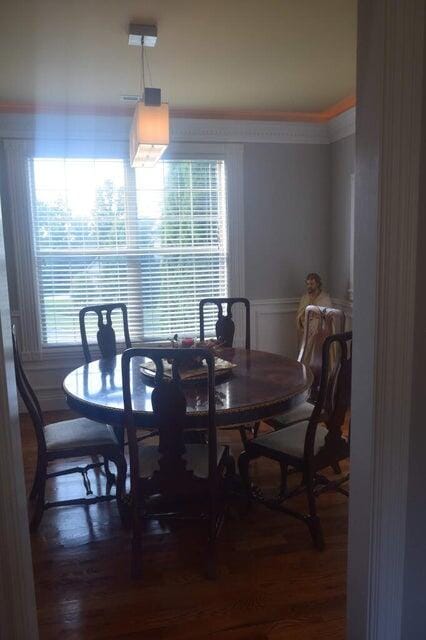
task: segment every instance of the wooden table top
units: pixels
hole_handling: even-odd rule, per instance
[[[312,381],[312,373],[296,360],[266,352],[234,348],[222,350],[221,357],[238,365],[226,377],[218,379],[216,386],[216,426],[223,427],[247,423],[278,415],[303,401]],[[88,418],[116,425],[122,424],[124,419],[121,374],[121,355],[114,358],[94,361],[73,371],[65,379],[63,385],[69,407]],[[131,376],[132,399],[138,427],[153,428],[151,398],[152,388],[140,371],[141,358],[133,358]],[[187,402],[187,423],[186,428],[204,428],[207,411],[207,383],[187,382],[183,386]]]

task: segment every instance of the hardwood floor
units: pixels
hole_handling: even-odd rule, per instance
[[[221,533],[219,545],[219,578],[209,582],[203,575],[203,556],[205,537],[191,524],[162,528],[159,523],[150,524],[144,538],[144,578],[138,582],[130,579],[130,533],[122,529],[114,502],[84,507],[65,507],[45,512],[38,533],[31,536],[41,640],[53,639],[188,640],[315,640],[344,638],[347,528],[347,500],[341,495],[331,494],[320,497],[319,512],[325,533],[326,549],[321,553],[313,549],[307,529],[301,523],[257,505],[246,515],[229,517]],[[49,498],[75,497],[84,491],[80,476],[75,475],[49,481]],[[27,485],[31,482],[35,459],[35,442],[28,419],[22,418],[24,459]],[[269,461],[255,464],[255,478],[263,485],[272,486],[278,479],[278,469]],[[238,433],[226,432],[221,439],[231,443],[236,456],[240,449]],[[94,491],[104,486],[103,476],[90,472]],[[70,416],[56,413],[45,416],[49,422]],[[303,496],[295,504],[304,505]]]

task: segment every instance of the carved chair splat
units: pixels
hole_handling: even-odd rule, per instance
[[[200,340],[205,340],[205,305],[215,305],[218,311],[218,315],[215,327],[216,337],[225,347],[232,347],[235,333],[235,324],[233,319],[232,310],[234,305],[240,303],[244,305],[245,309],[245,348],[250,349],[251,340],[250,337],[250,303],[248,299],[244,298],[205,298],[200,300],[199,305],[200,331]],[[226,316],[223,312],[223,305],[226,305]]]
[[[87,363],[91,362],[93,359],[91,355],[87,334],[86,323],[86,318],[88,314],[95,313],[98,321],[97,342],[102,358],[109,358],[114,357],[117,353],[116,335],[112,325],[112,312],[116,310],[121,311],[124,338],[126,349],[132,346],[129,332],[127,306],[123,303],[106,303],[101,304],[86,306],[79,311],[79,321],[82,344],[85,359]]]

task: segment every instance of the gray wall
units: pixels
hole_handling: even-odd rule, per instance
[[[278,298],[299,296],[303,290],[306,273],[317,270],[323,277],[325,288],[329,288],[329,262],[328,257],[330,237],[330,145],[272,144],[246,144],[244,154],[245,257],[246,296],[250,299]]]
[[[331,144],[331,238],[329,257],[330,289],[333,296],[342,299],[347,299],[350,271],[350,235],[351,175],[355,169],[355,135],[351,135]]]

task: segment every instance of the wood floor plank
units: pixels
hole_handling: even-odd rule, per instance
[[[342,495],[325,495],[318,501],[327,547],[321,554],[313,549],[307,529],[299,522],[256,505],[242,517],[228,517],[219,542],[219,575],[217,581],[208,581],[203,577],[205,539],[204,532],[191,525],[163,526],[156,522],[148,526],[144,536],[144,576],[139,582],[130,579],[130,534],[122,529],[115,503],[104,503],[86,508],[77,506],[53,509],[45,513],[38,532],[32,536],[32,545],[41,640],[88,640],[264,640],[301,640],[344,639],[347,532],[347,501]],[[84,488],[78,475],[49,481],[49,497],[59,499],[81,495]],[[36,458],[36,445],[28,419],[22,418],[23,448],[27,485],[30,486]],[[278,470],[272,462],[256,461],[254,471],[257,482],[272,487],[278,479]],[[238,433],[225,433],[225,437],[237,456],[240,448]],[[104,479],[102,474],[91,473],[94,491],[104,490]],[[304,499],[303,495],[295,500],[295,507],[304,508]],[[49,421],[63,419],[69,415],[51,414]]]

